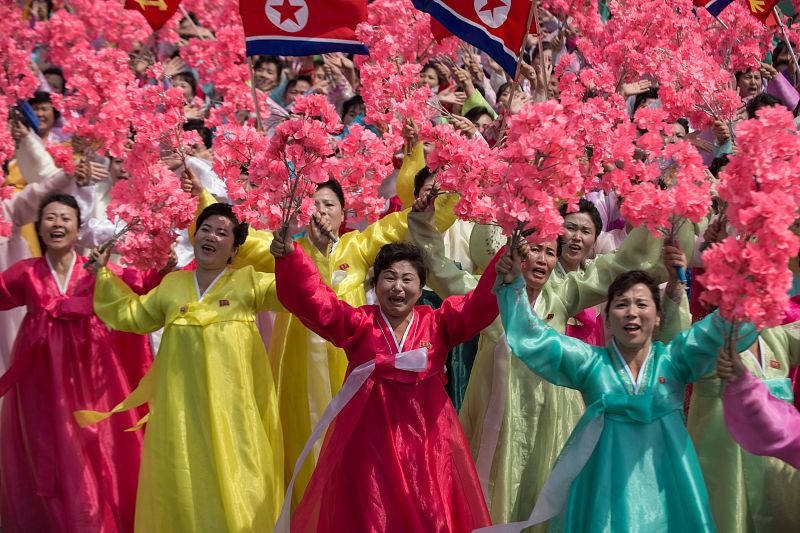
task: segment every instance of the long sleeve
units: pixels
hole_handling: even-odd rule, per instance
[[[585,270],[570,274],[556,286],[556,292],[565,304],[568,316],[573,316],[584,309],[600,304],[607,299],[607,290],[616,277],[631,270],[643,270],[652,274],[661,263],[662,239],[657,239],[644,228],[636,228],[628,236],[617,251],[612,254],[604,254],[586,266]]]
[[[492,108],[490,104],[478,90],[475,90],[466,100],[461,109],[461,116],[466,115],[471,110],[475,108],[482,107],[489,113],[493,120],[496,120],[497,114]]]
[[[47,151],[41,139],[34,132],[30,132],[25,137],[21,139],[18,147],[15,153],[16,162],[19,170],[22,176],[28,184],[38,183],[56,174],[59,170],[56,166],[52,157]]]
[[[426,265],[428,270],[427,283],[442,299],[454,295],[463,295],[474,289],[478,285],[478,280],[470,274],[458,268],[454,262],[445,256],[445,250],[443,236],[428,220],[426,213],[411,212],[408,216],[409,239],[422,249],[425,255]]]
[[[140,334],[150,333],[159,329],[165,325],[166,316],[158,298],[158,287],[142,297],[136,294],[108,268],[103,268],[98,272],[95,284],[94,301],[94,310],[98,317],[112,329]]]
[[[496,284],[495,290],[502,322],[505,330],[508,343],[515,355],[534,372],[546,380],[554,384],[580,390],[597,359],[592,347],[578,340],[560,334],[540,320],[532,311],[527,297],[524,279],[520,276],[510,284]]]
[[[28,285],[26,282],[26,276],[28,269],[25,262],[21,260],[4,271],[0,273],[0,311],[3,311],[26,305],[26,289]]]
[[[254,279],[254,284],[256,299],[256,311],[283,311],[284,309],[278,298],[276,282],[276,275],[269,273],[254,272],[253,271]]]
[[[476,288],[465,296],[450,296],[444,300],[441,307],[434,312],[450,348],[470,339],[487,327],[494,321],[498,314],[497,298],[493,295],[492,290],[496,277],[495,265],[504,250],[500,250],[495,256],[487,268]]]
[[[250,228],[246,241],[240,248],[232,263],[233,268],[240,268],[244,266],[252,265],[257,271],[267,273],[275,273],[275,259],[270,250],[270,246],[274,236],[271,232],[255,230]]]
[[[34,222],[36,218],[39,204],[46,195],[52,192],[56,192],[65,190],[69,188],[71,183],[71,178],[61,171],[58,171],[48,179],[37,183],[31,183],[9,199],[5,201],[6,208],[10,216],[10,221],[15,226],[20,227],[26,224]]]
[[[665,344],[669,343],[681,332],[691,327],[692,321],[692,316],[689,307],[688,299],[684,290],[681,297],[681,301],[677,303],[664,294],[662,297],[662,321],[661,326],[656,333],[655,339]]]
[[[367,319],[365,312],[359,308],[353,307],[338,299],[332,289],[322,282],[319,272],[313,262],[299,246],[295,246],[295,250],[286,256],[275,261],[275,271],[278,298],[283,306],[290,312],[299,318],[304,325],[319,335],[341,348],[347,348],[355,341],[364,326]]]
[[[723,319],[718,312],[714,312],[681,333],[671,342],[666,346],[673,364],[685,383],[691,383],[712,372],[715,367],[719,349],[723,347],[725,340],[725,335],[731,324]],[[749,348],[757,337],[757,332],[753,324],[743,323],[738,328],[737,350],[741,352]]]
[[[424,147],[422,143],[419,143],[412,148],[411,154],[406,154],[399,172],[396,183],[396,192],[402,203],[405,208],[411,207],[415,199],[414,192],[414,182],[416,174],[425,166],[425,160]]]
[[[767,386],[747,370],[738,380],[728,383],[723,399],[724,415],[727,428],[732,437],[748,452],[757,455],[777,457],[800,470],[800,413],[793,405],[771,395]]]

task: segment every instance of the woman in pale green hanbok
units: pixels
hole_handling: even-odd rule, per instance
[[[629,272],[616,279],[609,289],[607,319],[613,336],[609,348],[598,348],[559,334],[530,310],[517,256],[516,261],[507,260],[497,267],[507,283],[496,287],[502,319],[511,349],[532,371],[551,383],[580,391],[588,407],[541,490],[530,520],[503,531],[515,530],[550,519],[549,530],[583,532],[610,531],[714,531],[706,490],[692,443],[684,426],[682,414],[684,387],[715,368],[717,351],[723,344],[724,323],[715,313],[680,334],[667,345],[652,341],[653,332],[660,322],[660,295],[652,277],[642,272]],[[668,300],[686,297],[673,275],[667,290]],[[742,346],[752,342],[753,327],[744,325]],[[665,260],[677,264],[673,249]]]
[[[779,459],[752,455],[743,450],[731,437],[724,422],[720,379],[713,372],[695,383],[689,411],[688,430],[694,443],[710,497],[712,514],[719,530],[732,533],[759,533],[800,531],[800,472]],[[793,402],[792,384],[788,376],[791,369],[800,364],[800,322],[764,330],[756,343],[743,353],[741,358],[750,373],[765,382],[772,395],[789,403]]]
[[[584,404],[577,391],[551,384],[535,375],[517,358],[511,357],[500,322],[496,321],[482,332],[475,363],[459,418],[466,433],[493,522],[505,522],[525,519],[530,514],[538,494],[560,451],[584,410]],[[536,250],[538,255],[549,258],[534,266],[545,271],[530,278],[530,289],[527,294],[535,312],[557,331],[564,333],[567,319],[583,309],[605,301],[608,286],[617,275],[635,268],[661,273],[661,241],[642,228],[634,230],[616,254],[608,254],[587,265],[584,271],[569,274],[562,280],[555,280],[550,274],[555,264],[555,245]],[[412,212],[408,218],[410,238],[425,251],[429,275],[427,282],[441,297],[468,293],[477,283],[477,279],[461,270],[445,256],[441,235],[429,220],[430,214]],[[477,265],[484,267],[499,245],[497,237],[488,226],[476,226],[471,239],[471,253]],[[659,333],[668,340],[689,323],[688,307],[668,302],[667,320]]]

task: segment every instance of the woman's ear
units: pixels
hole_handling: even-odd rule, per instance
[[[239,249],[239,246],[234,246],[232,250],[231,254],[227,262],[229,264],[230,264],[237,254]]]

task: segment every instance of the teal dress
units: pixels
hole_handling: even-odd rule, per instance
[[[618,531],[715,531],[707,492],[694,448],[684,425],[683,402],[685,385],[698,379],[714,369],[718,350],[723,344],[724,323],[715,313],[681,333],[667,345],[656,342],[640,372],[640,378],[634,383],[613,344],[606,348],[595,347],[557,333],[532,313],[526,299],[524,281],[520,278],[511,284],[496,287],[501,317],[511,349],[534,373],[555,384],[579,390],[588,407],[569,439],[540,494],[530,523],[539,523],[551,518],[549,530],[583,532]],[[744,326],[740,346],[754,342],[754,327]]]

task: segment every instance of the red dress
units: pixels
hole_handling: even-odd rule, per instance
[[[94,277],[82,267],[86,259],[77,255],[63,295],[45,257],[20,261],[0,274],[0,311],[26,305],[27,311],[14,344],[9,370],[0,378],[0,396],[4,396],[0,418],[0,514],[3,532],[125,532],[133,530],[134,507],[142,441],[142,432],[124,432],[137,422],[136,413],[121,413],[107,423],[80,430],[72,413],[79,409],[110,410],[130,393],[152,359],[147,337],[111,332],[93,313]],[[158,283],[160,277],[153,274],[142,276],[134,270],[125,270],[123,277],[139,293]]]
[[[302,249],[297,248],[289,256],[276,260],[277,293],[282,304],[310,329],[346,351],[349,363],[348,374],[361,365],[375,359],[374,371],[329,427],[314,473],[299,506],[292,515],[291,530],[299,532],[423,532],[427,533],[468,532],[491,523],[465,436],[444,387],[444,367],[449,349],[475,336],[498,316],[497,300],[491,291],[495,269],[492,263],[474,293],[447,298],[439,310],[424,306],[414,307],[414,314],[401,346],[397,346],[394,335],[378,306],[353,307],[338,300],[334,292],[322,282],[315,266]],[[427,361],[424,372],[396,369],[396,354],[427,347]]]

